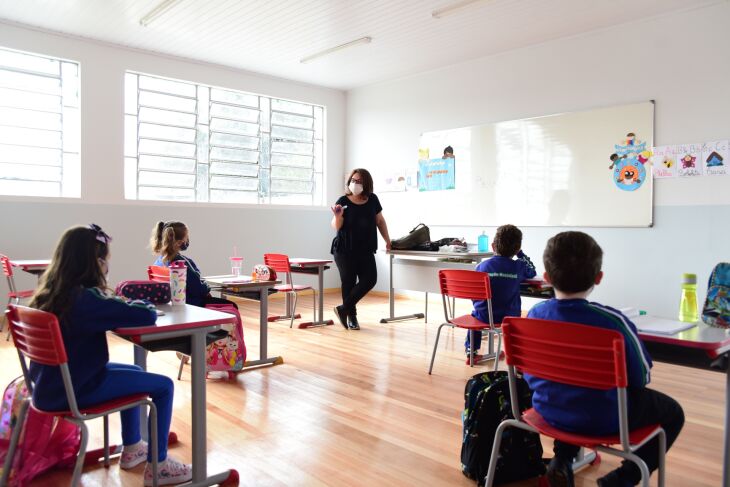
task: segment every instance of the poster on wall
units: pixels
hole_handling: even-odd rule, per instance
[[[653,148],[653,154],[651,158],[653,173],[654,178],[672,178],[677,177],[677,165],[676,146],[660,146]]]
[[[377,192],[401,192],[406,191],[406,172],[404,168],[400,170],[390,171],[383,173],[379,179],[377,187]]]
[[[652,154],[646,147],[646,142],[639,139],[634,132],[628,132],[625,137],[619,143],[614,145],[614,153],[610,155],[610,159],[611,163],[609,167],[612,171],[613,181],[617,188],[624,191],[634,191],[640,188],[644,184],[646,177],[646,170],[645,166]]]
[[[683,144],[675,146],[676,148],[678,171],[679,177],[694,177],[703,175],[702,154],[702,150],[703,144],[694,143],[696,144]]]
[[[448,158],[444,158],[424,160],[419,160],[418,183],[418,187],[419,191],[430,191],[451,190],[455,189],[455,160],[452,156]]]
[[[729,149],[728,151],[729,141],[727,140],[705,142],[703,145],[701,158],[705,174],[710,176],[719,175],[724,175],[728,174],[727,169]]]

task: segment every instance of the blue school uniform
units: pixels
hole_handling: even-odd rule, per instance
[[[568,385],[541,379],[525,374],[525,378],[533,392],[532,405],[546,420],[549,424],[561,429],[578,433],[601,435],[612,434],[618,432],[619,422],[617,412],[617,394],[615,389],[603,391]],[[577,323],[618,331],[624,336],[627,364],[628,388],[644,388],[650,381],[651,359],[638,335],[635,325],[619,311],[613,308],[582,299],[551,299],[535,305],[528,313],[528,317]]]
[[[204,301],[210,292],[210,288],[206,282],[202,279],[200,270],[192,259],[178,253],[171,261],[181,261],[185,263],[187,269],[186,274],[186,303],[195,306],[204,307]],[[153,265],[158,266],[169,266],[169,263],[164,261],[162,256],[158,256]]]
[[[507,316],[521,316],[520,282],[536,276],[535,267],[527,255],[520,251],[517,255],[517,259],[496,255],[478,264],[475,270],[489,274],[492,295],[492,307],[494,324],[499,324]],[[473,301],[474,307],[471,315],[485,323],[489,323],[488,307],[485,299],[481,301]],[[475,333],[475,342],[474,350],[479,350],[481,343],[481,333]],[[465,348],[470,349],[469,333],[467,333]]]

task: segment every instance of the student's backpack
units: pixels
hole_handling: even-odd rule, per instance
[[[242,370],[246,359],[246,348],[244,340],[243,329],[240,314],[237,308],[230,304],[207,304],[206,308],[226,313],[233,314],[236,318],[235,325],[224,325],[221,327],[229,332],[226,336],[207,345],[206,354],[206,372],[216,371],[223,372],[227,372],[230,379],[233,374]]]
[[[483,486],[486,477],[496,429],[503,420],[512,418],[508,376],[506,371],[491,371],[474,375],[467,383],[465,389],[465,408],[462,414],[463,434],[461,453],[461,463],[462,473],[469,478],[476,480],[479,486]],[[495,485],[536,477],[545,473],[545,468],[542,458],[542,448],[538,434],[515,428],[509,428],[504,433],[496,466]],[[532,393],[524,379],[518,379],[519,411],[531,408]]]
[[[122,296],[128,299],[143,299],[156,304],[162,304],[169,303],[171,299],[171,291],[169,282],[162,282],[147,280],[132,280],[119,283],[115,291],[116,296]]]
[[[708,283],[707,297],[702,312],[702,320],[709,325],[722,328],[730,328],[730,263],[719,263],[714,268]]]
[[[24,424],[18,424],[20,410],[30,399],[23,376],[12,381],[5,389],[0,410],[0,470],[2,469],[8,450],[11,437],[15,428],[22,428],[20,438],[12,461],[8,487],[27,485],[35,477],[54,467],[70,467],[74,465],[80,444],[80,427],[58,417],[39,413],[32,408],[27,409]]]

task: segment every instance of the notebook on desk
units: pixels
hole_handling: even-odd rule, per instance
[[[695,327],[696,323],[683,322],[649,315],[641,315],[637,309],[631,308],[626,308],[621,310],[636,326],[639,332],[654,334],[669,335],[673,335],[682,331]]]

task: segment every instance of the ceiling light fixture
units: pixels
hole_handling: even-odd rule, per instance
[[[165,13],[171,9],[174,5],[181,0],[164,0],[148,13],[139,20],[140,25],[146,27]]]
[[[434,18],[439,19],[451,14],[469,5],[484,0],[463,0],[454,4],[432,11],[431,15]]]
[[[348,48],[356,45],[363,44],[367,44],[371,42],[373,38],[366,36],[334,47],[327,49],[305,57],[300,60],[300,63],[307,63],[319,58],[330,54],[334,52]]]

